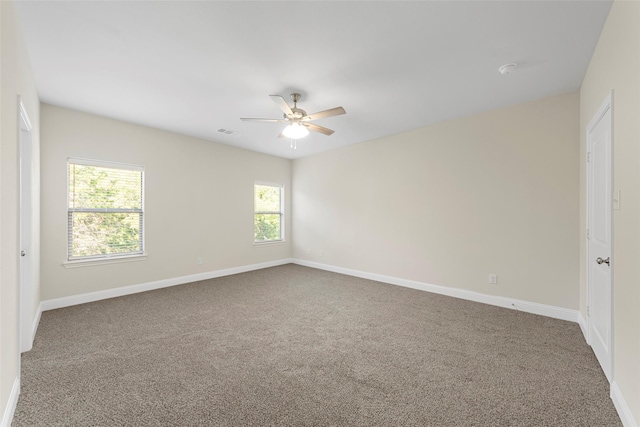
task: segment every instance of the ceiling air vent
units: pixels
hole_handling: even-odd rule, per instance
[[[231,136],[236,136],[240,135],[240,132],[235,131],[222,128],[218,128],[220,129],[216,130],[220,133]]]

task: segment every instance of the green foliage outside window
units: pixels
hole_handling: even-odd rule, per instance
[[[254,218],[254,238],[256,242],[262,242],[278,240],[282,240],[282,230],[281,226],[282,218],[282,202],[281,198],[282,192],[282,186],[258,185],[256,184],[254,188],[254,207],[255,211]]]
[[[142,170],[118,169],[69,163],[69,216],[70,238],[69,259],[77,258],[142,252],[142,226],[143,222],[142,201]]]

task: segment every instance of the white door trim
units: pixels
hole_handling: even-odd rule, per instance
[[[608,347],[609,360],[606,362],[609,366],[602,366],[605,373],[610,383],[614,382],[614,338],[613,333],[614,327],[614,306],[613,302],[614,292],[614,276],[613,221],[613,202],[609,207],[610,219],[609,224],[610,246],[610,281],[609,312],[610,314],[608,336],[609,334]],[[613,129],[613,90],[607,96],[589,123],[586,129],[586,134],[587,156],[590,156],[590,134],[599,123],[606,113],[610,112],[611,149],[609,170],[611,187],[610,192],[613,201]],[[586,246],[586,250],[587,306],[587,340],[588,344],[593,345],[593,319],[590,312],[590,307],[593,307],[593,283],[590,272],[590,263],[594,262],[594,255],[590,253],[590,246],[589,239],[587,239]],[[590,221],[590,203],[592,166],[589,157],[587,159],[587,182],[586,207],[587,211],[586,216],[587,227],[589,227]]]
[[[22,101],[21,97],[18,97],[19,109],[20,117],[24,122],[26,126],[26,130],[31,131],[32,127],[31,122],[26,111],[26,109]]]

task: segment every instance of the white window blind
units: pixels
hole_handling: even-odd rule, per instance
[[[144,167],[138,166],[68,158],[68,260],[109,258],[119,256],[142,254],[144,250],[144,200],[143,195],[144,187]]]
[[[283,198],[283,185],[275,184],[256,183],[254,186],[254,239],[255,243],[261,243],[277,241],[281,241],[284,239],[283,220],[284,203]]]

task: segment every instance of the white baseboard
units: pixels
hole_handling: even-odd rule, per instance
[[[355,270],[304,260],[294,259],[293,263],[300,265],[334,272],[381,282],[420,290],[501,307],[508,308],[549,317],[574,322],[578,322],[579,312],[574,310],[504,297],[483,294],[471,291],[430,284],[372,273]]]
[[[283,259],[274,261],[172,278],[71,296],[42,301],[40,305],[37,320],[39,322],[40,312],[96,301],[122,296],[203,280],[267,268],[291,263],[386,283],[488,304],[579,323],[579,311],[504,297],[488,295],[466,290],[430,284],[388,276],[298,259]],[[34,335],[38,325],[34,320]]]
[[[634,418],[632,414],[630,409],[627,404],[615,379],[611,385],[610,396],[612,400],[624,427],[638,427],[638,424]]]
[[[20,390],[20,378],[16,377],[7,403],[4,409],[0,427],[10,427],[14,416],[15,410],[17,406]]]
[[[34,340],[36,335],[40,320],[43,309],[43,304],[41,301],[37,309],[37,310],[32,326],[32,331],[31,342],[33,343]]]
[[[133,294],[188,283],[220,277],[287,264],[292,263],[293,259],[284,259],[280,260],[250,265],[213,271],[191,275],[183,276],[116,288],[48,300],[41,301],[41,310],[44,311],[67,307],[80,304]]]
[[[30,341],[26,344],[21,342],[21,350],[20,348],[21,353],[29,351],[32,349],[42,312],[42,301],[38,306],[38,307],[33,319],[30,331]]]
[[[588,325],[586,320],[583,316],[582,313],[578,313],[578,322],[586,342],[590,345],[589,337],[588,332]]]

